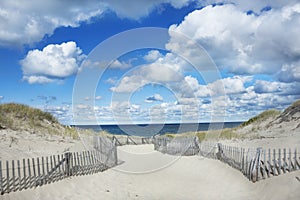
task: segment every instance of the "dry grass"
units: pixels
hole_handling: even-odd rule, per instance
[[[274,118],[280,115],[281,112],[277,110],[268,110],[266,111],[265,111],[256,116],[241,124],[240,127],[244,127],[248,125],[256,122],[260,122],[265,120],[271,117]]]
[[[79,134],[92,134],[93,130],[79,130],[73,127],[65,126],[59,123],[57,119],[51,114],[35,108],[30,107],[25,105],[13,103],[7,104],[0,104],[0,123],[1,127],[12,129],[12,130],[29,131],[29,132],[44,135],[50,134],[51,135],[59,135],[69,137],[73,139],[79,139]]]
[[[188,132],[180,134],[173,134],[169,133],[162,135],[170,138],[181,137],[198,137],[198,138],[200,142],[206,140],[215,140],[236,139],[240,139],[244,137],[244,136],[237,133],[235,128],[225,128],[227,129],[214,130],[206,131],[192,132]]]
[[[300,106],[300,99],[296,101],[291,105],[295,107],[297,106]]]

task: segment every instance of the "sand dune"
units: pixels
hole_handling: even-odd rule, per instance
[[[216,160],[208,159],[197,156],[181,157],[172,156],[153,151],[153,145],[141,145],[137,146],[126,146],[118,147],[118,151],[119,159],[123,161],[119,166],[101,173],[87,176],[69,178],[58,182],[33,189],[7,194],[0,196],[1,199],[88,199],[172,199],[276,199],[300,199],[300,183],[296,177],[300,177],[300,171],[268,179],[254,184],[246,179],[240,172]],[[156,169],[158,170],[148,173],[143,173],[142,170]],[[165,164],[171,162],[169,166],[159,169],[157,167]],[[135,171],[139,171],[139,174],[134,174]],[[148,157],[148,161],[144,159]]]

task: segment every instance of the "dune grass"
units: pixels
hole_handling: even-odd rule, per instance
[[[26,121],[27,122],[34,126],[38,126],[42,125],[39,122],[43,120],[47,120],[47,122],[52,123],[58,123],[57,119],[52,115],[50,113],[44,112],[38,109],[29,107],[25,105],[13,103],[8,103],[10,104],[1,104],[0,107],[0,123],[5,126],[9,128],[13,128],[14,120]]]
[[[300,106],[300,99],[296,101],[292,104],[293,107]]]
[[[8,129],[17,130],[28,131],[34,133],[55,135],[59,135],[73,138],[74,139],[79,139],[79,134],[77,129],[73,127],[65,126],[59,123],[58,121],[51,113],[45,112],[39,109],[30,107],[26,105],[14,103],[10,103],[6,104],[0,104],[0,123],[1,127],[10,128]],[[80,133],[86,134],[87,131],[81,131]]]
[[[244,127],[251,124],[256,122],[260,122],[265,120],[271,117],[275,117],[279,116],[281,112],[278,110],[268,110],[266,111],[265,111],[254,117],[249,119],[249,120],[241,124],[240,127]]]
[[[240,139],[244,137],[244,136],[239,134],[236,132],[236,128],[224,128],[226,129],[214,130],[205,131],[189,132],[179,134],[175,134],[169,133],[162,135],[169,138],[182,137],[198,137],[199,141],[212,140],[217,140],[236,139]]]

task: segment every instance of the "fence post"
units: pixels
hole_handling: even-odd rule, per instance
[[[113,141],[113,146],[114,150],[113,154],[114,152],[114,158],[115,160],[114,159],[115,163],[113,164],[117,165],[118,164],[117,153],[117,143],[115,138]]]
[[[70,152],[66,152],[65,155],[65,160],[66,158],[65,163],[65,170],[66,170],[65,174],[68,178],[70,175],[70,165],[71,153]]]
[[[263,148],[257,148],[256,156],[255,156],[253,165],[251,171],[251,180],[254,182],[258,181],[259,176],[259,172],[261,163],[260,163],[261,161],[260,160],[262,149]]]
[[[217,143],[218,150],[216,154],[217,159],[220,160],[222,159],[223,152],[221,143]]]

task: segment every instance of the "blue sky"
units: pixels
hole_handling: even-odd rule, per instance
[[[247,2],[240,0],[225,1],[213,0],[159,0],[149,1],[143,0],[119,1],[93,0],[84,2],[55,0],[46,2],[31,0],[25,4],[17,0],[13,1],[5,0],[0,2],[0,103],[16,102],[39,108],[52,113],[64,124],[164,123],[226,121],[241,121],[246,120],[264,110],[273,108],[282,110],[300,97],[300,4],[295,0],[289,2],[258,0]],[[101,49],[105,43],[109,44],[115,39],[119,41],[103,51]],[[116,55],[114,60],[99,59],[107,55]],[[126,47],[140,47],[127,52]],[[124,53],[114,54],[124,47]],[[149,43],[152,47],[145,45],[138,45]]]

